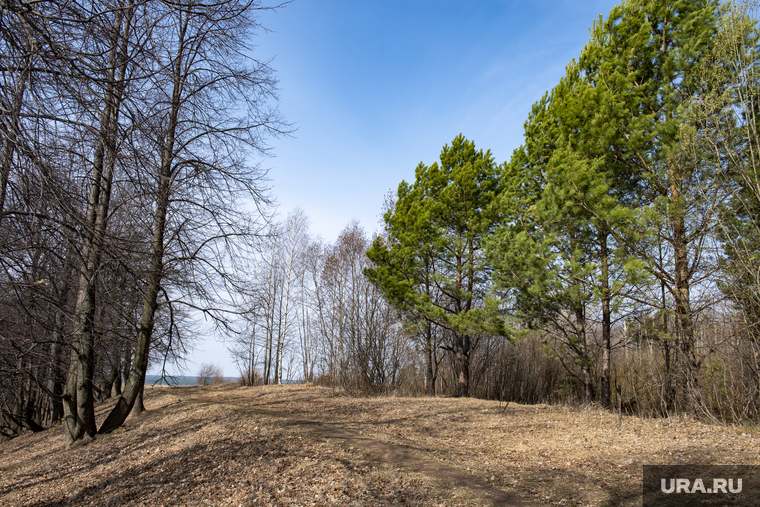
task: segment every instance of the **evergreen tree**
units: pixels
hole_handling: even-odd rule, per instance
[[[601,394],[604,406],[610,405],[610,346],[612,302],[625,284],[613,278],[624,278],[622,257],[610,233],[612,223],[620,219],[614,192],[606,182],[613,165],[605,156],[613,134],[597,117],[599,95],[573,61],[567,68],[567,74],[554,89],[537,104],[525,126],[526,144],[519,148],[504,173],[504,192],[498,201],[503,223],[488,245],[499,286],[512,291],[517,314],[532,327],[540,327],[560,336],[575,358],[579,369],[569,368],[583,386],[583,399],[588,402],[595,398],[589,342],[590,314],[598,307],[601,311],[603,350]]]
[[[630,0],[614,8],[606,22],[601,20],[592,27],[592,39],[555,89],[535,106],[525,128],[526,144],[517,150],[505,173],[505,194],[499,198],[503,224],[490,246],[499,285],[512,290],[519,313],[535,326],[548,324],[565,336],[580,365],[585,399],[591,398],[586,341],[588,303],[600,304],[603,348],[602,402],[610,405],[610,341],[613,307],[645,274],[656,280],[674,303],[680,349],[685,360],[684,378],[694,394],[700,361],[695,352],[691,286],[709,274],[711,266],[705,262],[704,247],[716,224],[716,204],[726,195],[715,177],[716,166],[713,160],[699,158],[692,148],[699,129],[687,113],[695,95],[701,92],[696,74],[703,63],[716,30],[717,2],[656,1]],[[668,299],[659,299],[652,286],[632,299],[667,310]]]
[[[592,85],[602,91],[616,122],[617,133],[610,147],[615,161],[621,168],[611,183],[632,189],[627,204],[638,211],[637,222],[613,232],[629,253],[639,259],[643,268],[657,280],[673,301],[677,338],[682,360],[682,383],[688,390],[690,405],[698,399],[697,376],[701,361],[695,349],[693,285],[710,275],[713,268],[705,252],[706,242],[714,232],[717,221],[716,204],[724,198],[723,188],[715,177],[717,168],[714,161],[699,157],[692,146],[699,128],[690,118],[689,109],[694,97],[701,92],[699,74],[701,67],[706,63],[710,45],[717,32],[716,15],[720,6],[714,1],[670,1],[630,0],[613,9],[608,20],[595,26],[585,65]],[[651,304],[657,301],[653,294],[642,297]]]
[[[476,151],[474,143],[459,135],[453,141],[451,146],[444,146],[438,163],[427,166],[421,163],[416,170],[416,179],[413,185],[403,182],[399,185],[395,207],[384,216],[388,241],[377,238],[368,254],[376,267],[366,270],[367,275],[397,308],[449,331],[451,339],[444,347],[454,354],[459,375],[458,392],[460,396],[468,396],[470,381],[470,356],[484,334],[504,334],[504,326],[496,313],[495,302],[489,301],[490,271],[483,255],[483,240],[494,228],[494,216],[491,204],[500,189],[497,167],[489,151]],[[431,297],[431,286],[438,293],[439,297]]]

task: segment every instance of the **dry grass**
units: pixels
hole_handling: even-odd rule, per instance
[[[617,430],[617,416],[600,410],[510,404],[506,410],[496,401],[442,398],[350,398],[324,388],[297,386],[243,387],[227,386],[146,389],[145,402],[148,411],[112,434],[64,451],[60,426],[39,434],[27,434],[0,445],[0,505],[46,506],[51,505],[298,505],[515,505],[520,504],[577,506],[641,505],[641,464],[760,464],[760,430],[709,425],[698,422],[624,418],[622,431]],[[99,417],[104,417],[109,405],[99,406]]]

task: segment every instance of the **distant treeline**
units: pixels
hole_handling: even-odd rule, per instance
[[[146,379],[145,381],[146,385],[158,385],[181,386],[185,386],[198,385],[202,379],[202,377],[196,376],[170,376],[146,375]],[[225,383],[232,383],[240,381],[239,377],[222,377],[222,381]]]

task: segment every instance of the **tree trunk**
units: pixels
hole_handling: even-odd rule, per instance
[[[50,346],[51,362],[49,369],[49,377],[47,389],[55,396],[59,396],[63,395],[64,387],[60,365],[65,364],[65,358],[63,342],[63,332],[65,316],[60,308],[56,313],[55,318],[55,329],[53,335],[53,340]],[[63,417],[63,404],[60,400],[53,397],[50,402],[51,404],[51,410],[47,426],[51,425],[59,420]]]
[[[601,278],[602,292],[601,297],[602,301],[602,337],[603,347],[601,381],[601,402],[603,407],[607,408],[611,408],[611,373],[610,369],[611,357],[611,297],[609,283],[609,254],[607,242],[607,233],[603,233],[601,244]]]
[[[436,382],[436,377],[434,369],[434,363],[435,361],[433,355],[434,353],[432,339],[432,323],[426,322],[425,341],[426,376],[425,394],[428,395],[435,396],[436,390],[435,386]]]
[[[122,379],[121,364],[119,363],[117,368],[116,373],[113,384],[113,396],[121,396],[122,392]]]
[[[138,397],[143,391],[148,362],[158,296],[163,276],[163,259],[165,251],[164,239],[169,202],[171,191],[175,136],[181,106],[184,81],[186,77],[183,73],[183,56],[184,39],[188,25],[186,17],[179,33],[178,52],[173,68],[173,89],[171,110],[165,135],[157,184],[157,199],[154,219],[149,272],[144,289],[143,306],[136,345],[129,375],[126,380],[124,392],[98,431],[101,434],[110,432],[122,425],[133,408]]]
[[[680,170],[673,170],[671,189],[671,204],[675,209],[672,219],[674,256],[674,295],[678,328],[680,349],[684,371],[684,383],[686,392],[688,409],[692,412],[696,411],[701,398],[699,391],[698,374],[699,365],[694,351],[694,334],[692,310],[690,304],[690,294],[687,235],[684,213],[679,209],[681,199],[678,184],[681,180],[680,175]]]
[[[586,343],[586,333],[584,308],[582,306],[575,309],[575,313],[577,324],[577,340],[576,349],[579,356],[581,371],[581,378],[583,385],[583,390],[584,403],[590,403],[594,401],[594,396],[593,379],[591,373],[591,369],[592,361],[588,355]]]
[[[255,385],[255,332],[255,321],[252,328],[252,336],[248,353],[248,370],[245,374],[248,376],[248,380],[247,385],[251,386]]]
[[[143,402],[144,388],[145,387],[144,382],[138,394],[134,404],[133,411],[138,415],[142,413],[146,410]]]
[[[112,390],[117,378],[121,375],[120,369],[120,365],[112,365],[111,370],[108,377],[104,379],[101,385],[101,395],[102,399],[106,399],[111,398],[112,394]]]
[[[24,32],[24,39],[27,46],[22,49],[26,54],[23,58],[17,60],[24,66],[17,81],[15,81],[12,102],[10,109],[3,112],[7,120],[4,122],[4,136],[2,165],[0,169],[0,221],[2,221],[10,172],[13,167],[13,160],[17,151],[20,119],[24,98],[31,76],[33,59],[37,57],[39,50],[39,44],[37,36],[32,30],[22,16],[16,17]]]
[[[27,67],[22,73],[14,91],[12,109],[8,115],[10,118],[10,127],[5,134],[6,139],[4,145],[2,164],[0,171],[0,221],[2,221],[7,187],[16,149],[17,135],[19,124],[19,120],[23,99],[30,73]],[[33,48],[32,51],[36,51],[36,43],[32,43]]]
[[[470,339],[469,335],[457,335],[456,346],[455,351],[459,375],[458,388],[458,397],[469,397],[470,369],[469,359],[470,349]]]
[[[94,374],[94,322],[96,306],[96,281],[107,225],[112,181],[116,159],[116,146],[118,130],[118,116],[125,86],[127,50],[131,21],[132,9],[118,10],[109,60],[112,66],[109,72],[109,84],[106,88],[98,142],[95,155],[86,214],[87,231],[84,240],[82,265],[80,271],[78,292],[73,322],[74,328],[70,368],[64,403],[65,425],[65,440],[67,446],[86,435],[94,436],[96,432],[94,413],[93,380]]]
[[[146,375],[155,314],[158,305],[157,300],[163,273],[164,237],[169,198],[171,170],[170,159],[162,164],[161,178],[159,184],[159,196],[154,223],[154,233],[151,260],[151,267],[143,300],[143,307],[135,350],[128,378],[125,383],[125,388],[117,403],[99,430],[101,434],[110,432],[119,427],[126,420],[143,388]],[[173,146],[173,135],[171,139]]]

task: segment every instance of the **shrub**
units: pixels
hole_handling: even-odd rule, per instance
[[[197,384],[200,385],[207,386],[212,384],[219,384],[223,382],[223,370],[217,365],[210,363],[204,363],[199,370],[197,377]]]

